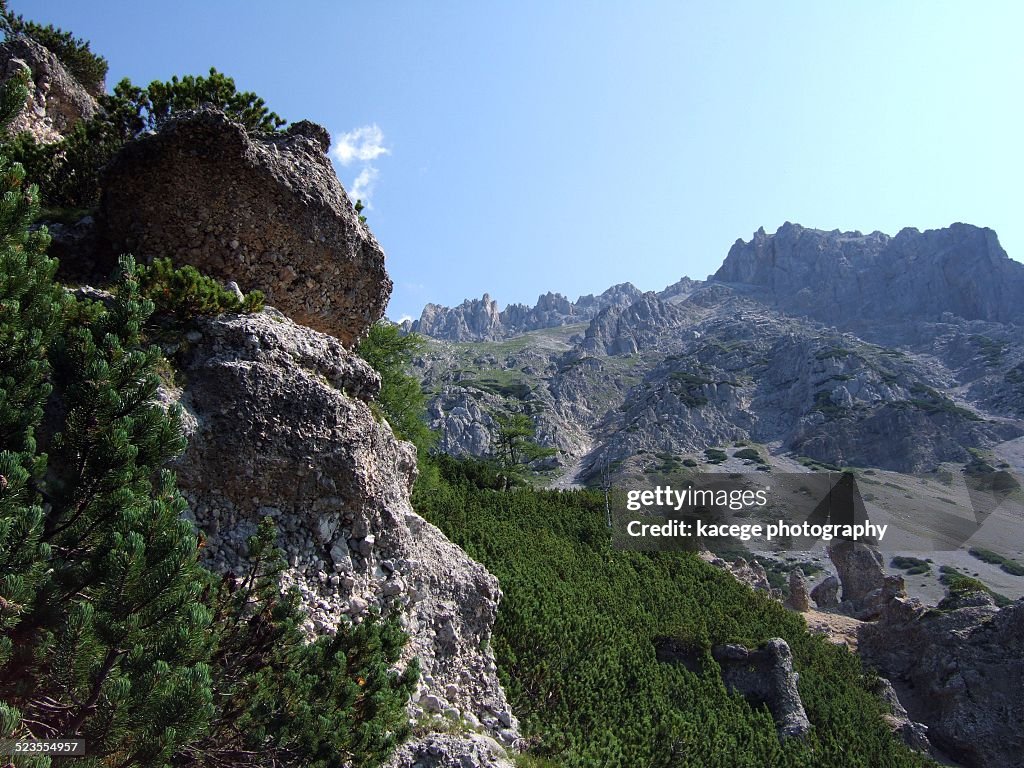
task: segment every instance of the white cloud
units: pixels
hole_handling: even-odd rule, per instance
[[[384,145],[384,136],[382,131],[375,123],[356,128],[337,137],[331,153],[341,165],[346,166],[356,162],[368,163],[383,155],[389,154],[390,150]]]
[[[411,315],[407,314],[403,314],[397,321],[398,324],[402,324],[407,321],[411,322],[413,319]]]
[[[361,200],[366,208],[371,208],[370,199],[372,196],[375,183],[379,175],[379,170],[372,166],[366,166],[361,170],[352,183],[349,195],[352,200]]]

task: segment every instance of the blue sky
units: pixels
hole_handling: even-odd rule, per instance
[[[425,302],[452,304],[488,292],[501,303],[532,302],[547,289],[574,297],[626,281],[654,291],[686,275],[701,278],[716,270],[733,242],[762,226],[771,232],[787,220],[818,228],[894,232],[908,225],[924,230],[960,221],[992,227],[1011,257],[1024,260],[1022,96],[1024,5],[1016,2],[714,3],[654,2],[317,2],[97,0],[9,0],[14,10],[87,38],[112,63],[108,86],[125,76],[141,84],[218,67],[288,120],[311,119],[326,126],[337,141],[336,166],[347,189],[357,184],[370,201],[369,222],[385,250],[395,287],[388,316],[418,315]]]

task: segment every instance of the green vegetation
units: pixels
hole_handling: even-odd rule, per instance
[[[145,275],[128,256],[121,260],[109,303],[78,300],[54,282],[56,262],[45,254],[50,239],[44,230],[28,232],[39,205],[21,167],[0,160],[0,371],[0,738],[84,737],[90,754],[76,761],[81,767],[188,764],[202,766],[310,765],[319,767],[378,764],[407,732],[405,706],[417,673],[414,665],[404,676],[391,672],[406,638],[395,621],[371,620],[308,644],[300,631],[296,596],[279,589],[280,555],[273,526],[266,522],[250,542],[248,572],[220,577],[199,566],[200,543],[194,528],[182,516],[185,504],[164,464],[184,448],[177,410],[165,411],[156,401],[158,352],[143,336],[154,304],[141,293]],[[26,83],[9,81],[0,92],[0,115],[5,125],[26,100]],[[44,767],[46,758],[23,763]]]
[[[6,0],[0,0],[0,30],[7,36],[22,35],[37,42],[55,55],[72,75],[95,97],[101,94],[108,69],[108,62],[91,51],[89,42],[75,37],[70,33],[50,25],[41,25],[31,21],[26,21],[22,15],[17,15],[8,10]]]
[[[555,455],[557,449],[539,446],[536,442],[536,427],[528,414],[514,413],[494,416],[499,427],[495,440],[496,457],[504,473],[513,478],[519,478],[526,467],[537,460]]]
[[[750,460],[762,465],[767,463],[758,450],[752,447],[747,447],[739,450],[734,453],[735,458],[746,460]]]
[[[836,472],[843,471],[843,468],[837,465],[804,456],[797,457],[797,459],[800,464],[813,470],[817,470],[832,471]]]
[[[1006,344],[994,340],[988,337],[980,335],[972,335],[970,340],[978,349],[987,367],[995,367],[1001,362],[1007,348]]]
[[[1007,597],[992,590],[980,581],[965,574],[951,566],[941,566],[939,581],[947,587],[947,598],[952,599],[972,593],[982,592],[990,595],[998,607],[1003,607],[1014,602]],[[944,604],[940,603],[939,608],[943,608]]]
[[[211,68],[208,76],[175,76],[169,81],[154,81],[144,88],[134,85],[127,78],[116,84],[112,94],[99,95],[101,111],[95,118],[78,123],[66,138],[53,144],[41,145],[25,132],[7,143],[5,153],[24,166],[30,181],[39,185],[42,203],[49,209],[92,209],[99,203],[99,172],[126,142],[144,133],[155,130],[176,113],[206,105],[217,107],[252,132],[270,133],[278,130],[287,122],[267,108],[264,101],[254,93],[238,91],[233,79]]]
[[[504,594],[492,642],[506,689],[531,746],[521,765],[630,767],[639,765],[706,766],[772,765],[777,766],[913,766],[926,764],[892,737],[881,718],[882,709],[853,655],[807,633],[802,619],[689,554],[620,552],[611,548],[605,521],[603,496],[595,492],[501,491],[481,488],[457,460],[445,459],[442,487],[417,499],[417,509],[442,528],[446,534],[499,577]],[[801,694],[815,729],[806,740],[779,741],[770,713],[726,692],[709,650],[714,643],[737,640],[752,645],[774,636],[785,637],[793,649]],[[692,647],[699,671],[655,659],[655,642],[668,637]]]
[[[929,414],[948,414],[973,421],[980,421],[981,417],[974,412],[956,405],[953,401],[927,386],[916,382],[910,389],[911,399],[904,401],[900,401],[890,404],[896,408],[914,408]]]
[[[820,350],[814,354],[817,360],[834,359],[844,359],[852,356],[861,361],[860,356],[852,350],[842,347],[835,346]]]
[[[1013,559],[1002,555],[994,551],[982,548],[971,548],[969,551],[970,554],[986,563],[999,565],[1001,570],[1009,574],[1017,576],[1024,576],[1024,565]]]
[[[910,556],[894,556],[891,561],[890,566],[893,568],[905,571],[909,575],[919,575],[931,573],[931,565],[929,561]]]
[[[709,379],[689,372],[675,371],[668,376],[669,388],[687,408],[698,408],[707,404],[709,399],[703,394],[703,388],[709,384],[714,383]]]
[[[264,304],[264,294],[259,291],[254,291],[240,299],[234,292],[224,287],[216,280],[199,272],[196,268],[189,266],[175,268],[169,258],[157,258],[149,267],[143,266],[138,268],[140,294],[153,302],[155,313],[180,323],[202,316],[215,316],[226,313],[249,313],[262,311]]]
[[[381,375],[381,390],[374,404],[386,418],[397,436],[416,445],[421,459],[427,455],[436,443],[436,436],[426,425],[426,397],[421,390],[418,381],[408,373],[408,369],[416,355],[420,354],[425,346],[425,340],[417,334],[403,334],[398,326],[383,320],[373,326],[357,347],[357,353]]]
[[[831,418],[839,418],[847,414],[849,409],[843,406],[835,404],[832,400],[830,392],[823,390],[815,393],[813,410],[818,411]]]
[[[724,450],[717,448],[706,448],[704,452],[707,463],[712,464],[719,464],[727,460],[728,456]]]

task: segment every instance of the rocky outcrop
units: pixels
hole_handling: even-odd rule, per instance
[[[841,584],[835,575],[829,575],[811,590],[811,596],[818,608],[826,610],[839,607],[838,592]]]
[[[401,746],[386,764],[386,768],[513,768],[514,764],[509,758],[507,753],[493,740],[479,734],[469,733],[463,736],[440,733],[434,733],[425,738],[414,740]]]
[[[791,651],[786,641],[780,638],[773,638],[754,651],[741,645],[729,644],[714,647],[711,653],[720,666],[723,681],[728,689],[738,692],[754,706],[767,705],[775,721],[780,738],[801,737],[808,733],[811,727],[798,692],[797,684],[799,677],[794,671]]]
[[[59,141],[72,130],[79,121],[89,119],[95,115],[99,108],[96,100],[87,88],[68,71],[56,55],[40,44],[24,36],[15,35],[0,43],[0,79],[5,81],[20,71],[28,70],[30,77],[28,101],[9,128],[11,135],[28,131],[39,143],[48,144]],[[94,92],[101,93],[103,89],[102,82]]]
[[[885,574],[883,568],[883,559],[876,549],[864,543],[838,539],[829,544],[828,554],[837,571],[839,580],[842,586],[842,601],[855,603],[861,601],[883,586]]]
[[[728,572],[737,580],[754,590],[766,592],[773,595],[773,590],[770,584],[767,573],[763,565],[756,560],[748,561],[740,556],[730,563],[706,549],[701,549],[698,554],[701,559],[713,566]]]
[[[968,320],[983,320],[1004,323],[1024,318],[1020,297],[1024,294],[1024,266],[1009,259],[992,230],[959,223],[944,229],[921,231],[903,228],[894,238],[876,231],[870,234],[809,229],[787,222],[772,236],[759,229],[748,243],[738,239],[712,280],[745,286],[768,305],[828,323],[859,329],[881,323],[907,323],[916,320],[938,321],[946,313]]]
[[[454,341],[485,340],[495,340],[503,337],[505,333],[496,302],[486,292],[480,300],[467,299],[459,307],[449,308],[434,304],[428,304],[424,307],[420,319],[412,324],[411,331],[432,337]]]
[[[617,355],[629,355],[657,344],[666,328],[680,328],[685,325],[691,316],[677,305],[662,301],[652,294],[647,294],[626,307],[610,307],[602,310],[587,328],[584,339],[580,346],[581,351],[586,354]]]
[[[353,344],[384,311],[392,286],[384,267],[384,253],[367,227],[360,221],[327,156],[330,138],[325,129],[307,122],[295,124],[284,134],[252,135],[216,109],[185,112],[167,121],[158,132],[131,142],[110,162],[103,175],[99,223],[111,255],[130,251],[143,261],[166,256],[225,281],[234,280],[244,291],[263,290],[268,302],[297,322],[337,337],[346,345]]]
[[[828,554],[838,573],[838,580],[842,587],[841,601],[833,607],[840,612],[863,621],[875,619],[892,599],[906,596],[903,576],[884,574],[882,556],[874,547],[864,543],[838,539],[829,544]],[[821,597],[827,601],[828,597],[823,591]]]
[[[493,341],[532,331],[589,321],[605,308],[625,308],[641,296],[642,292],[628,283],[613,286],[597,296],[590,294],[581,297],[574,303],[561,294],[549,292],[540,296],[533,308],[525,304],[511,304],[499,312],[497,302],[485,293],[481,299],[466,299],[461,305],[451,308],[431,303],[425,306],[419,319],[408,324],[406,329],[434,338],[452,341]]]
[[[438,449],[451,455],[487,456],[493,452],[494,437],[498,428],[494,415],[502,412],[503,399],[497,395],[450,386],[430,402],[427,415],[430,427],[437,430],[440,437]]]
[[[415,448],[395,439],[386,423],[377,423],[367,402],[379,389],[379,376],[332,337],[296,325],[269,308],[263,313],[201,321],[173,355],[184,386],[173,398],[183,406],[189,447],[175,467],[196,524],[206,535],[205,558],[209,565],[222,571],[236,570],[246,557],[246,539],[265,515],[276,519],[288,561],[285,582],[298,588],[308,618],[305,629],[311,634],[332,633],[342,620],[361,621],[370,611],[399,616],[410,636],[404,658],[418,657],[422,663],[421,687],[413,699],[412,717],[462,720],[511,745],[519,734],[498,678],[489,641],[501,594],[496,579],[412,510],[408,498],[416,471]]]
[[[789,589],[789,593],[784,602],[784,606],[791,610],[799,612],[806,612],[810,609],[810,605],[806,579],[801,569],[798,567],[792,569],[789,573],[789,578],[788,583]]]
[[[879,621],[862,625],[859,632],[859,647],[864,660],[892,681],[911,719],[927,724],[929,741],[969,768],[1014,768],[1020,765],[1020,757],[1024,752],[1024,731],[1019,727],[1024,720],[1024,599],[999,610],[987,594],[975,593],[965,598],[947,601],[937,609],[927,609],[917,601],[895,596],[883,607]]]
[[[892,684],[887,678],[881,677],[877,679],[877,692],[879,696],[886,704],[889,710],[886,719],[895,734],[911,748],[920,752],[931,753],[931,745],[928,739],[928,727],[911,719],[900,701]]]

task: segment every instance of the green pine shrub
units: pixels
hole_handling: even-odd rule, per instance
[[[265,518],[249,542],[249,569],[236,580],[211,578],[206,599],[213,607],[212,689],[215,702],[223,702],[203,736],[181,749],[175,763],[195,766],[298,765],[318,768],[379,765],[410,733],[405,707],[419,673],[415,660],[401,675],[392,671],[407,637],[394,619],[385,621],[373,616],[356,627],[344,623],[336,634],[307,644],[300,630],[302,618],[295,592],[280,594],[279,576],[285,565],[282,551],[275,546],[277,531],[272,519]]]
[[[53,144],[41,145],[28,134],[23,134],[11,141],[5,149],[8,155],[25,166],[30,180],[39,185],[43,204],[49,208],[94,208],[99,202],[99,175],[103,168],[125,143],[147,132],[156,130],[174,114],[206,104],[222,109],[231,118],[255,133],[274,133],[287,122],[266,107],[265,102],[255,93],[238,90],[233,79],[211,68],[208,76],[175,76],[169,81],[154,81],[143,89],[125,78],[115,86],[112,93],[100,96],[101,113],[90,120],[78,123],[66,138]]]
[[[804,620],[691,554],[627,552],[613,549],[606,525],[603,495],[589,491],[540,491],[522,487],[511,492],[477,487],[475,466],[460,474],[457,460],[448,458],[440,487],[416,497],[417,509],[499,578],[504,594],[492,640],[502,680],[530,748],[523,765],[624,768],[636,766],[860,766],[922,766],[932,764],[895,739],[883,719],[883,708],[856,656],[808,633]],[[801,696],[814,729],[806,739],[779,740],[770,712],[726,691],[709,649],[716,643],[738,641],[754,645],[772,637],[783,637],[792,647]],[[692,650],[696,672],[684,665],[657,661],[656,642],[671,637]]]
[[[250,313],[263,311],[264,295],[259,291],[251,291],[240,300],[233,291],[226,288],[213,278],[203,274],[190,264],[176,269],[170,258],[157,258],[151,265],[138,268],[141,295],[153,302],[156,315],[180,322],[186,322],[197,317],[215,316],[226,313]]]

